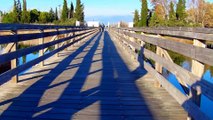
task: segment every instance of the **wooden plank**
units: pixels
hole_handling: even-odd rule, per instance
[[[44,55],[36,59],[26,63],[15,68],[4,73],[0,75],[1,82],[0,85],[11,79],[11,77],[31,67],[52,56],[60,51],[73,44],[74,44],[82,39],[86,37],[85,35],[85,37],[79,39],[69,44],[63,46]],[[89,36],[95,33],[94,31],[93,33],[91,33],[88,35],[86,35]]]
[[[5,63],[3,62],[9,61],[15,58],[18,58],[23,56],[34,52],[48,47],[51,46],[55,45],[60,43],[71,39],[72,38],[76,38],[74,37],[80,36],[87,33],[92,32],[95,30],[91,30],[88,32],[84,33],[73,36],[71,36],[67,38],[63,38],[56,41],[54,41],[46,43],[31,47],[23,49],[17,50],[16,51],[5,54],[0,55],[0,63]]]
[[[55,25],[39,25],[25,24],[8,24],[0,23],[0,30],[21,30],[36,29],[57,29],[72,28],[79,28],[81,29],[86,27],[78,26],[69,26]]]
[[[123,32],[123,33],[132,37],[134,37],[140,39],[145,42],[161,47],[165,49],[173,51],[183,55],[199,61],[207,64],[212,66],[213,64],[213,50],[206,48],[197,47],[192,45],[182,43],[174,41],[167,40],[162,38],[157,38],[144,35],[136,34],[135,33]],[[206,54],[207,53],[209,54]]]
[[[165,29],[149,28],[135,28],[131,29],[127,29],[133,31],[142,32],[154,34],[158,34],[170,36],[179,37],[187,38],[192,39],[196,39],[208,41],[213,41],[213,29],[209,28],[211,29],[204,29],[206,28],[199,30],[199,31],[195,29],[196,30],[190,29],[192,30],[188,29],[189,30],[185,29],[186,30],[182,29],[180,29],[176,28],[178,29],[170,28],[172,29],[167,28]]]
[[[151,59],[159,63],[160,64],[176,76],[186,83],[191,86],[195,89],[201,88],[200,92],[206,96],[210,99],[213,100],[213,84],[210,83],[195,75],[189,71],[172,62],[161,57],[150,51],[146,49],[144,49],[144,54],[146,57]]]
[[[160,74],[155,70],[150,65],[145,62],[144,63],[144,68],[154,76],[167,91],[170,95],[174,97],[191,116],[196,120],[210,120],[210,118],[209,118],[201,111],[199,107],[194,104],[190,98],[188,98],[184,95],[168,81]]]
[[[5,44],[13,42],[15,42],[27,41],[40,38],[42,37],[46,37],[53,36],[59,34],[63,34],[73,32],[86,30],[88,29],[81,29],[77,30],[66,30],[60,31],[56,32],[58,31],[50,32],[44,32],[43,34],[41,33],[25,34],[18,34],[17,37],[18,37],[18,41],[17,40],[13,35],[8,35],[0,36],[0,44]]]

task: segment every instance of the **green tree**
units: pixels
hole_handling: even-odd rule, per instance
[[[73,18],[74,16],[74,6],[72,2],[71,2],[69,14],[69,19]]]
[[[149,26],[153,27],[164,26],[165,26],[165,15],[162,13],[164,13],[163,10],[164,12],[164,7],[161,5],[159,4],[155,6],[155,10],[153,14],[149,23]]]
[[[55,14],[52,8],[51,8],[49,12],[49,17],[50,17],[48,22],[53,22],[55,19]]]
[[[134,27],[138,27],[140,21],[139,17],[139,13],[138,10],[135,10],[134,15],[134,21],[133,19],[134,23]]]
[[[147,22],[148,12],[148,7],[147,0],[142,0],[142,4],[141,13],[141,17],[140,26],[147,26]]]
[[[67,0],[64,0],[62,12],[61,19],[62,21],[66,21],[68,17],[68,13]]]
[[[185,13],[186,8],[185,3],[186,5],[186,1],[184,0],[179,0],[177,5],[176,12],[177,19],[182,21],[185,20],[186,16],[186,11]]]
[[[2,23],[14,23],[13,14],[13,12],[9,12],[11,13],[7,13],[3,14],[2,19]]]
[[[50,22],[50,14],[47,12],[41,12],[39,18],[39,22],[42,23],[46,23]]]
[[[19,22],[18,15],[17,3],[16,0],[14,0],[14,4],[13,8],[12,15],[13,22],[11,23],[18,23]]]
[[[17,0],[17,5],[18,15],[18,19],[20,23],[21,19],[22,9],[20,0]]]
[[[24,23],[29,23],[30,21],[30,14],[27,10],[27,5],[26,0],[23,0],[23,9],[21,18],[21,22]]]
[[[76,3],[76,5],[74,17],[79,21],[83,22],[84,20],[84,6],[81,2],[81,0],[77,0]]]
[[[176,14],[174,9],[174,5],[172,1],[170,3],[169,18],[169,26],[174,26],[175,24],[176,18]]]
[[[55,12],[55,16],[54,14],[55,18],[56,21],[59,20],[58,15],[58,11],[56,6]]]
[[[34,9],[30,11],[30,22],[33,23],[34,23],[39,21],[40,11],[36,10],[38,9]]]

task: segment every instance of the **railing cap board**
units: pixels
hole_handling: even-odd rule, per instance
[[[180,27],[158,27],[154,28],[150,27],[144,27],[140,28],[121,28],[119,29],[132,31],[139,32],[144,32],[153,34],[157,34],[171,36],[184,38],[191,39],[196,39],[209,41],[213,41],[213,29],[211,28],[196,28]]]
[[[157,30],[163,30],[176,31],[191,32],[200,33],[209,34],[213,34],[213,28],[207,28],[193,27],[136,27],[134,28],[125,28],[123,29],[131,30],[140,31],[144,29],[147,30],[154,30],[152,29]]]
[[[47,29],[60,29],[75,28],[84,28],[86,27],[78,26],[66,26],[52,25],[39,25],[25,24],[8,24],[0,23],[0,30],[18,30],[33,29],[44,29],[42,30]]]

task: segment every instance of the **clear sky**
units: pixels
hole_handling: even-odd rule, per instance
[[[135,9],[139,9],[140,7],[140,1],[138,0],[82,0],[82,4],[83,2],[85,6],[85,15],[88,16],[107,16],[124,15],[130,15]],[[49,11],[50,8],[53,7],[51,8],[59,7],[60,4],[62,8],[63,0],[27,0],[27,5],[28,9],[33,9],[35,8],[42,11]],[[0,0],[0,10],[3,11],[8,11],[12,9],[13,4],[13,0]],[[70,2],[72,1],[74,4],[75,6],[75,2],[76,0],[67,0],[70,7]]]

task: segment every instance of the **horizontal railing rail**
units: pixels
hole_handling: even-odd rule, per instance
[[[194,29],[190,28],[156,28],[156,30],[151,28],[110,28],[111,34],[128,53],[138,62],[150,73],[155,77],[156,77],[160,85],[161,85],[176,99],[178,103],[182,105],[184,109],[188,112],[191,117],[197,120],[207,120],[210,118],[200,110],[201,99],[201,95],[204,95],[211,100],[213,100],[213,84],[207,81],[202,78],[200,70],[204,69],[204,64],[213,65],[213,50],[205,47],[205,41],[209,41],[211,39],[204,39],[206,34],[208,37],[213,35],[212,29],[206,29],[205,33],[203,28],[199,29],[199,28]],[[192,71],[187,70],[176,64],[166,50],[169,50],[188,57],[192,58]],[[183,93],[167,80],[162,74],[162,69],[164,68],[174,74],[177,78],[179,83],[182,87],[185,93]],[[189,44],[176,41],[171,38],[170,37],[177,37],[175,38],[184,37],[190,40],[193,40],[193,44]],[[200,32],[203,36],[196,36],[196,40],[193,35],[185,36],[184,32],[193,32],[194,35]],[[155,46],[156,50],[152,51],[146,48],[147,43]],[[154,69],[150,64],[146,62],[147,59],[155,61]],[[174,35],[172,32],[168,33],[172,30],[177,32],[175,33],[180,33]],[[159,32],[162,30],[167,32]],[[167,37],[166,36],[171,36]]]
[[[49,29],[64,29],[73,28],[77,28],[82,29],[80,28],[84,28],[86,27],[78,26],[80,27],[76,26],[69,26],[53,25],[40,25],[24,24],[6,24],[0,23],[0,30],[26,30],[31,29],[29,30],[38,29],[44,29],[42,30]]]
[[[213,29],[211,28],[191,28],[181,27],[177,28],[171,27],[161,27],[157,28],[121,28],[124,30],[139,32],[142,32],[152,34],[158,34],[171,36],[187,38],[198,39],[208,41],[213,41]]]
[[[83,40],[92,36],[98,33],[99,29],[99,28],[78,27],[72,26],[64,26],[42,25],[33,25],[11,24],[0,24],[0,45],[3,44],[7,46],[5,47],[9,50],[0,55],[0,64],[3,64],[9,61],[11,61],[11,69],[1,74],[0,75],[0,85],[3,84],[9,80],[13,79],[13,81],[18,82],[18,74],[24,71],[37,64],[44,65],[44,60],[56,54],[62,50],[72,45],[77,44]],[[39,57],[33,60],[18,66],[17,64],[18,62],[18,58],[39,51]],[[20,49],[19,50],[18,46],[21,42],[25,42],[30,40],[37,41],[38,44],[26,48]],[[50,46],[54,46],[54,50],[47,53],[45,53],[48,47],[52,47]],[[45,42],[44,40],[48,38],[49,39],[51,39],[49,41]],[[6,34],[2,32],[7,31],[7,34]],[[33,32],[36,28],[37,31]],[[48,30],[43,30],[45,29],[50,29]],[[28,34],[25,33],[28,32]]]

